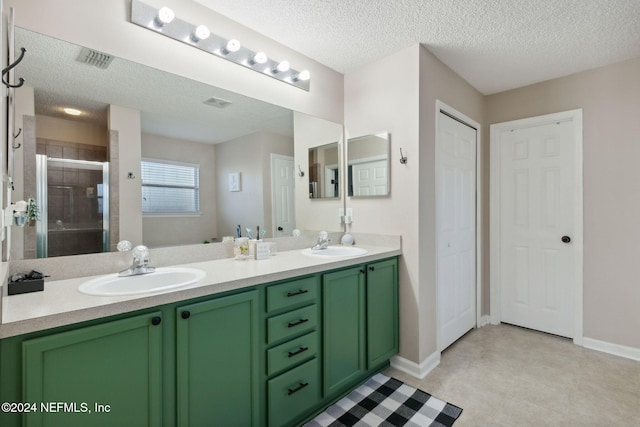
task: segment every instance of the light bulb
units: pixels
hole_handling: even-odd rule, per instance
[[[199,25],[195,30],[192,36],[192,38],[196,41],[198,41],[207,39],[210,35],[210,30],[204,25]]]
[[[161,26],[163,26],[172,22],[175,17],[175,14],[172,9],[171,9],[167,7],[163,7],[159,10],[158,14],[156,18],[156,22]]]
[[[251,59],[252,64],[264,64],[268,59],[267,55],[263,52],[258,52],[253,55],[252,60]]]
[[[239,41],[235,39],[230,39],[227,43],[223,51],[226,54],[234,52],[237,52],[240,48],[241,46]]]
[[[290,69],[290,65],[288,61],[287,62],[286,60],[279,63],[274,71],[275,72],[285,72],[289,70]]]
[[[78,116],[82,114],[83,113],[79,110],[72,108],[64,108],[63,110],[66,114],[74,116]]]
[[[302,71],[301,71],[296,75],[295,80],[304,81],[308,81],[310,78],[310,73],[308,70],[304,70]]]

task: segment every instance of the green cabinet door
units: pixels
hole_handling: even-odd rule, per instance
[[[391,259],[367,265],[366,299],[367,303],[367,368],[371,369],[387,362],[390,357],[398,352],[398,283],[397,260]]]
[[[258,291],[250,291],[243,293],[177,308],[177,407],[178,425],[194,427],[205,426],[247,426],[256,425],[259,419],[258,406]]]
[[[167,326],[162,323],[161,312],[157,312],[24,341],[22,345],[24,390],[24,401],[36,404],[24,418],[26,426],[157,426],[161,424],[161,398],[162,385],[161,362],[162,328]]]
[[[362,267],[356,267],[323,275],[322,291],[323,331],[323,388],[325,397],[342,390],[344,386],[354,381],[366,371],[365,360],[365,329],[364,325],[365,317],[364,288],[365,275]]]

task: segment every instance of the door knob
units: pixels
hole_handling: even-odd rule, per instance
[[[570,237],[565,235],[566,236],[562,236],[561,241],[564,243],[569,243],[571,242],[571,238]]]
[[[283,231],[284,230],[283,227],[279,226],[277,228],[278,231]]]

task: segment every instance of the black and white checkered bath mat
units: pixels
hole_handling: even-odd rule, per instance
[[[461,408],[436,398],[425,392],[407,385],[396,379],[388,377],[382,374],[377,374],[362,385],[327,409],[307,424],[306,427],[376,426],[437,427],[452,425],[462,412]]]

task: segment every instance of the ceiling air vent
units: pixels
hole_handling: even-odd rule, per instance
[[[106,69],[110,65],[114,58],[113,56],[105,53],[90,49],[85,47],[81,49],[80,53],[77,59],[80,62],[95,66],[102,69]]]
[[[204,100],[204,104],[219,108],[224,108],[232,104],[232,101],[225,100],[220,98],[212,97],[211,98],[205,101]]]

